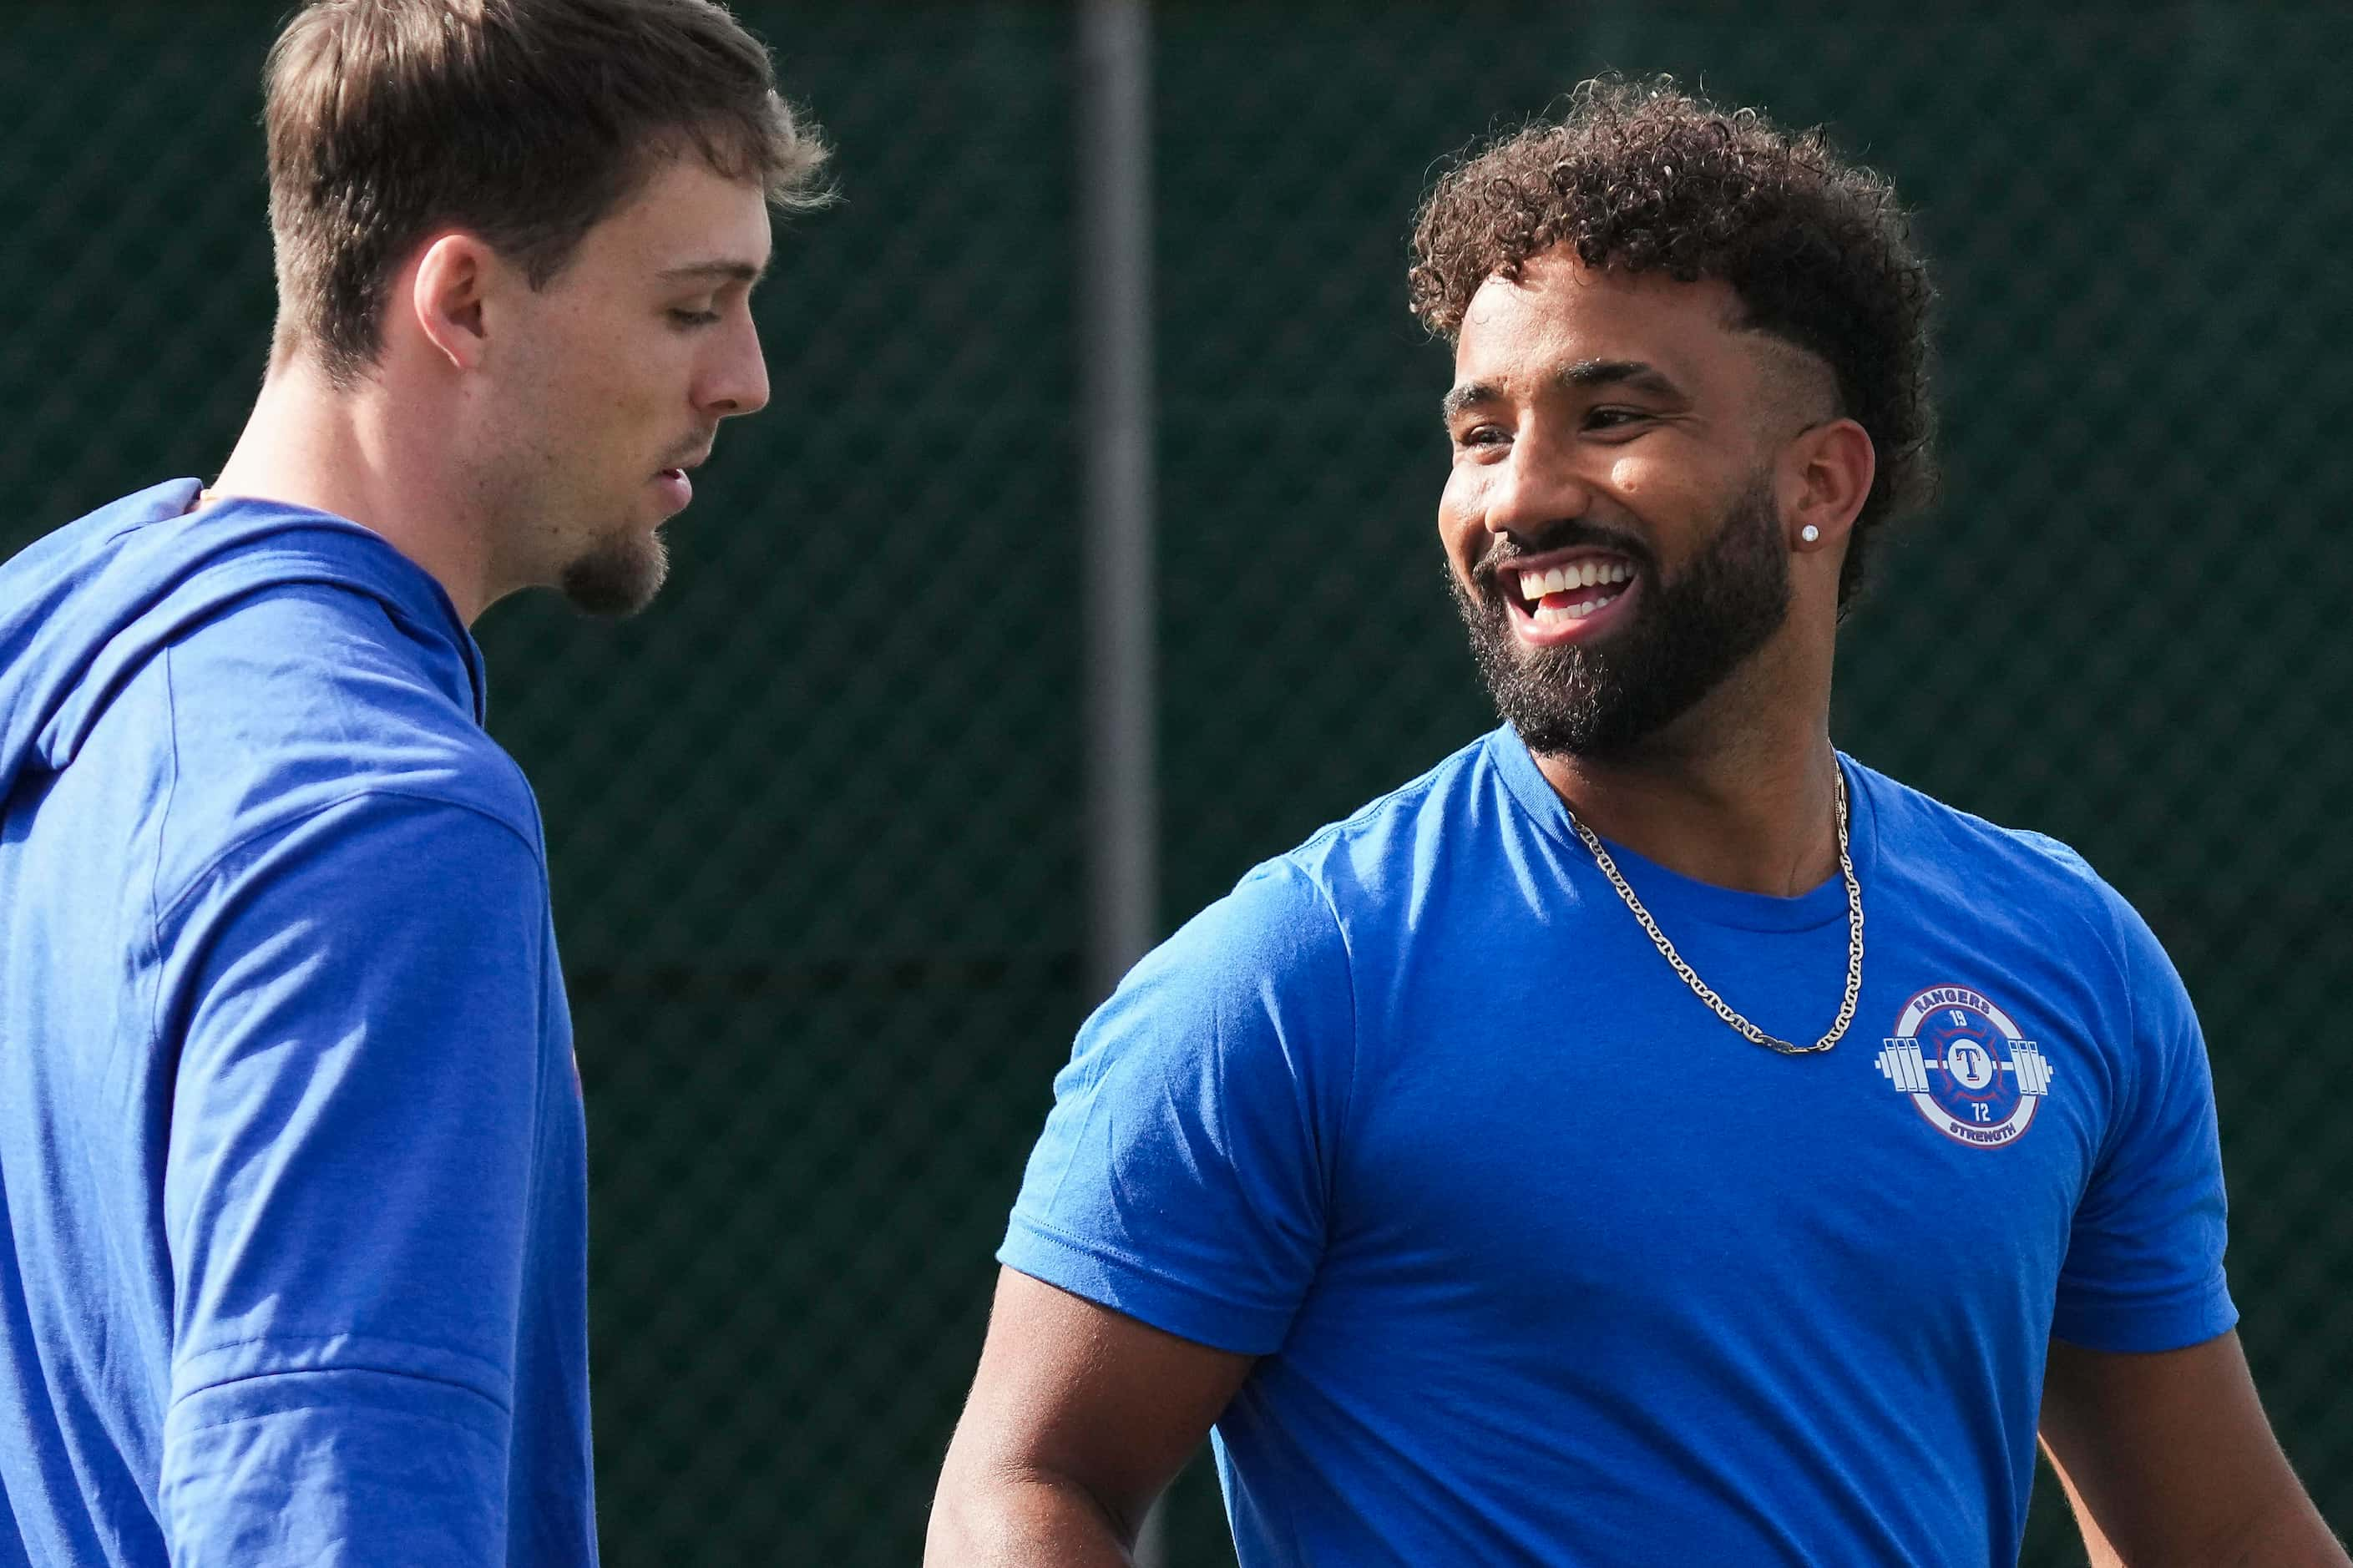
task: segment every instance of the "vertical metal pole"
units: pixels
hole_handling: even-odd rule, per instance
[[[1081,331],[1080,418],[1085,519],[1084,646],[1087,713],[1091,977],[1096,997],[1106,995],[1154,940],[1158,895],[1151,236],[1150,19],[1147,0],[1082,0],[1080,19],[1079,169]],[[1135,1558],[1138,1568],[1163,1568],[1167,1559],[1164,1511],[1156,1505],[1142,1528]]]
[[[1084,0],[1081,18],[1080,175],[1082,333],[1078,436],[1084,467],[1085,624],[1092,981],[1104,995],[1153,942],[1157,896],[1157,834],[1149,51],[1149,15],[1145,0]]]

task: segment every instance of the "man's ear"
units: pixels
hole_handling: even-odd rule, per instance
[[[475,369],[482,363],[487,342],[483,304],[503,265],[484,241],[470,234],[451,231],[436,237],[425,248],[415,269],[406,298],[410,315],[426,342],[457,370]]]
[[[1810,426],[1793,438],[1781,464],[1782,512],[1792,548],[1804,551],[1841,550],[1856,517],[1870,495],[1876,470],[1875,448],[1868,433],[1853,419],[1842,417]]]

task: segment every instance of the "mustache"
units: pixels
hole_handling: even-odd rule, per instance
[[[1500,577],[1518,562],[1567,549],[1589,548],[1608,551],[1631,560],[1640,569],[1655,574],[1656,563],[1647,544],[1630,534],[1578,519],[1569,519],[1546,525],[1540,531],[1524,537],[1509,533],[1490,536],[1489,543],[1471,567],[1471,577],[1486,588],[1498,587]]]

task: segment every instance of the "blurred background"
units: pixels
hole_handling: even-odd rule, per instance
[[[1947,489],[1881,556],[1877,586],[1846,630],[1836,734],[1846,750],[1962,807],[2068,839],[2137,903],[2168,946],[2205,1017],[2221,1103],[2243,1337],[2288,1452],[2340,1531],[2353,1527],[2353,1058],[2343,1024],[2353,961],[2353,741],[2352,341],[2353,12],[2336,3],[1831,5],[1605,0],[1572,5],[1156,5],[1107,67],[1070,4],[744,4],[791,88],[838,143],[841,205],[786,227],[759,305],[776,390],[766,414],[729,429],[673,539],[673,585],[641,619],[602,626],[530,597],[485,617],[493,727],[540,791],[593,1136],[595,1378],[605,1552],[611,1563],[909,1563],[977,1349],[1004,1217],[1072,1033],[1128,946],[1164,932],[1261,859],[1419,772],[1491,723],[1440,585],[1432,517],[1446,459],[1436,409],[1450,364],[1403,309],[1408,220],[1435,160],[1604,68],[1666,72],[1792,122],[1823,121],[1905,191],[1940,279]],[[217,0],[7,0],[0,41],[0,552],[152,480],[216,469],[259,384],[272,307],[257,79],[282,5]],[[1197,1465],[1168,1505],[1167,1562],[1230,1563],[1213,1478]],[[2046,1471],[2024,1561],[2082,1562]]]

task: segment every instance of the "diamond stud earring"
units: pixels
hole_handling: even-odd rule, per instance
[[[1809,524],[1801,530],[1800,537],[1803,542],[1810,543],[1817,542],[1820,537],[1820,531],[1817,526]]]

